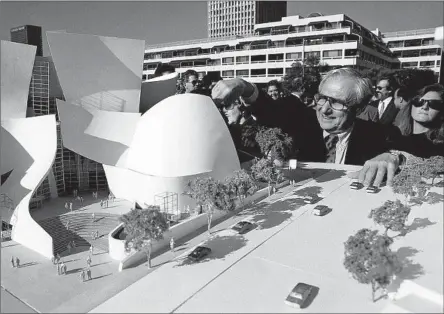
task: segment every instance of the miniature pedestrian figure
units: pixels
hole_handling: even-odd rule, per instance
[[[275,194],[277,190],[275,186],[273,186],[273,194]]]
[[[94,255],[93,252],[93,245],[91,245],[89,251],[90,251],[90,255]]]
[[[84,199],[85,198],[81,197],[81,202],[83,206]]]
[[[76,248],[76,244],[74,239],[72,242],[72,247],[75,248]]]
[[[174,252],[174,248],[175,242],[173,236],[170,241],[170,246],[171,252],[175,253]]]
[[[69,209],[68,206],[68,202],[65,202],[65,209],[68,210]]]
[[[69,221],[67,221],[65,226],[68,231],[69,229]]]
[[[69,208],[72,213],[73,208],[73,204],[71,201],[69,204]]]
[[[96,221],[95,220],[95,213],[92,213],[92,222]]]
[[[20,259],[17,257],[16,256],[15,263],[17,268],[21,267],[20,266]]]
[[[87,261],[87,266],[90,267],[92,262],[91,256],[89,255],[88,255],[87,259],[86,263]]]
[[[15,268],[16,267],[15,263],[15,259],[13,255],[11,259],[12,267]]]
[[[95,240],[95,232],[93,231],[92,230],[91,235],[92,239]]]
[[[62,271],[65,276],[67,272],[67,267],[65,263],[63,263],[62,266]]]
[[[108,208],[108,200],[106,200],[106,208]]]
[[[99,237],[99,232],[97,229],[95,233],[96,234],[95,239],[98,239]]]
[[[71,247],[72,249],[71,244],[71,243],[70,241],[67,245],[67,249],[69,254],[71,253]]]
[[[59,276],[61,273],[61,268],[59,263],[57,263],[57,272]]]
[[[91,270],[89,267],[87,270],[87,274],[88,280],[91,280],[92,279]]]
[[[82,280],[83,283],[85,280],[85,272],[83,269],[80,275],[80,279]]]
[[[101,208],[103,208],[103,200],[101,200],[100,203]]]
[[[57,259],[56,263],[59,263],[61,258],[59,253],[57,253],[56,258]]]

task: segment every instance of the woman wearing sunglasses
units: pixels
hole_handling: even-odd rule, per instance
[[[408,129],[410,133],[398,140],[399,149],[407,152],[419,157],[426,158],[439,155],[444,157],[444,87],[439,84],[434,84],[425,87],[420,91],[418,96],[413,99],[406,110],[410,110],[410,117],[406,117],[403,122],[405,125],[398,126],[401,129]]]

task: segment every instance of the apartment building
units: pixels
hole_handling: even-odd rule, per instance
[[[399,60],[401,68],[417,68],[430,69],[434,71],[437,77],[439,76],[441,70],[443,41],[443,32],[444,26],[426,29],[413,30],[398,32],[392,32],[382,33],[382,38],[388,47]]]
[[[242,37],[234,36],[223,38],[211,38],[147,46],[145,52],[143,74],[144,79],[151,78],[159,62],[174,65],[177,72],[182,73],[190,69],[196,70],[202,76],[210,72],[219,72],[223,78],[241,77],[254,83],[265,83],[274,78],[282,77],[294,62],[301,61],[311,54],[319,57],[320,61],[331,66],[350,66],[360,69],[377,67],[392,68],[399,68],[399,61],[393,55],[381,38],[344,14],[326,15],[315,13],[306,17],[296,16],[283,17],[280,21],[256,24],[254,28],[254,34]]]
[[[254,25],[260,23],[279,21],[283,17],[287,15],[287,1],[208,1],[208,38],[221,38],[229,36],[241,35],[242,36],[254,34]]]

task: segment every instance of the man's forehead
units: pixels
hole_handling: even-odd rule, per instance
[[[355,83],[350,79],[346,78],[344,79],[340,79],[330,80],[325,82],[320,89],[320,93],[326,96],[345,100],[353,91]]]
[[[389,84],[388,80],[383,79],[385,80],[380,80],[378,84],[379,85],[383,87],[388,86],[386,85],[390,85]]]

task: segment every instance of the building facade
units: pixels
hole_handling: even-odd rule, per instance
[[[10,30],[11,40],[13,42],[31,45],[37,46],[36,56],[43,56],[42,34],[42,30],[40,26],[27,25],[16,27]]]
[[[382,33],[383,42],[387,43],[388,47],[400,61],[401,68],[415,68],[430,69],[434,71],[436,76],[439,77],[441,72],[442,52],[442,42],[443,26],[427,29],[414,30],[398,32]]]
[[[208,38],[223,38],[229,36],[244,36],[254,34],[254,24],[278,21],[283,17],[287,15],[287,1],[208,1]]]
[[[145,78],[151,78],[159,62],[174,65],[177,72],[182,73],[190,69],[196,70],[202,76],[210,72],[219,72],[223,78],[241,77],[254,83],[266,83],[272,79],[282,77],[291,67],[294,62],[301,61],[312,55],[318,56],[321,62],[331,66],[348,66],[360,69],[371,68],[399,68],[399,61],[378,36],[344,14],[330,15],[326,16],[316,13],[305,18],[300,16],[283,17],[281,21],[258,24],[254,25],[254,34],[245,37],[235,36],[224,38],[212,38],[148,46],[145,52],[143,74]]]

